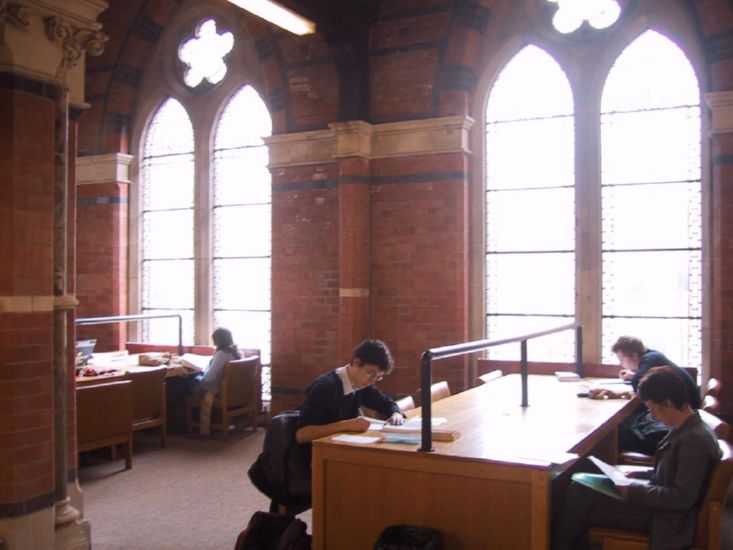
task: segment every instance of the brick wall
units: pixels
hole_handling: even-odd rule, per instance
[[[54,103],[55,91],[36,82],[0,73],[0,231],[3,262],[0,271],[0,517],[15,517],[53,504],[53,374],[52,353],[53,331],[53,261]]]
[[[76,237],[77,255],[76,269],[78,289],[77,296],[79,303],[77,314],[78,318],[127,314],[127,300],[128,184],[113,182],[110,183],[86,184],[77,187],[78,232]],[[93,337],[97,339],[96,351],[109,351],[124,349],[127,338],[127,323],[117,323],[108,325],[80,326],[77,330],[77,338],[82,339]]]
[[[399,370],[385,381],[386,389],[406,393],[416,388],[419,352],[427,347],[464,340],[467,335],[467,186],[471,173],[462,155],[438,155],[425,157],[374,160],[369,167],[370,227],[370,252],[368,316],[372,335],[386,339],[396,354]],[[299,400],[298,394],[315,375],[346,360],[339,324],[346,305],[339,297],[340,264],[339,253],[339,166],[335,159],[333,164],[293,166],[273,175],[273,385],[288,406]],[[394,0],[380,3],[369,41],[369,122],[401,121],[453,114],[473,115],[478,81],[488,54],[482,48],[498,1]],[[132,120],[136,103],[135,77],[144,71],[145,53],[157,44],[166,22],[180,5],[172,0],[115,3],[102,15],[102,23],[113,36],[103,57],[89,60],[87,86],[91,108],[80,120],[80,154],[126,151],[120,127]],[[332,50],[322,36],[294,39],[244,15],[243,20],[256,50],[276,135],[324,127],[340,118],[339,75]],[[706,333],[710,343],[711,373],[724,379],[724,406],[733,407],[733,346],[730,341],[728,296],[733,288],[733,265],[728,259],[728,236],[733,234],[729,185],[733,168],[733,142],[727,134],[715,136],[712,143],[711,302],[712,315]],[[728,46],[733,28],[733,10],[724,0],[700,0],[686,4],[698,25],[710,75],[709,90],[733,90],[733,49]],[[436,377],[446,377],[460,387],[466,383],[464,363],[436,362]],[[83,259],[78,265],[80,274],[93,272]]]

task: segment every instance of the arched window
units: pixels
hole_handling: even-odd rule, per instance
[[[701,178],[700,155],[700,91],[696,76],[687,58],[675,44],[657,32],[647,31],[630,44],[618,58],[610,72],[603,91],[601,122],[602,180],[603,347],[610,359],[610,346],[619,334],[638,334],[684,365],[697,366],[701,364]]]
[[[269,362],[270,331],[271,197],[271,178],[268,169],[268,152],[262,138],[271,134],[271,120],[263,101],[252,87],[246,86],[234,95],[223,112],[216,131],[214,153],[214,199],[212,209],[214,225],[214,321],[216,325],[228,326],[235,334],[245,335],[263,350],[263,361]]]
[[[138,256],[131,262],[133,279],[139,273],[140,280],[131,298],[131,309],[147,313],[180,313],[184,318],[183,344],[211,345],[210,333],[220,325],[230,329],[239,347],[260,349],[264,366],[268,366],[270,354],[271,192],[268,151],[263,139],[272,133],[270,113],[252,82],[259,82],[259,68],[233,63],[231,59],[252,59],[252,45],[235,38],[244,36],[242,28],[228,24],[227,10],[219,10],[214,16],[194,23],[184,13],[169,33],[180,33],[178,39],[164,40],[169,63],[145,74],[146,95],[164,96],[160,106],[149,107],[154,113],[140,137],[143,150],[137,203],[138,219],[133,219],[132,240],[138,239]],[[174,344],[178,342],[177,324],[167,318],[143,322],[141,340],[156,344]],[[263,370],[263,385],[268,388],[268,369]]]
[[[183,319],[183,339],[192,343],[194,332],[194,141],[193,129],[187,113],[177,100],[169,98],[159,108],[151,121],[144,143],[142,164],[141,207],[142,236],[141,251],[141,313],[169,314],[181,314]],[[173,343],[177,342],[176,325],[160,321],[143,323],[143,339],[150,342]]]
[[[507,338],[572,322],[575,313],[574,154],[573,103],[570,86],[561,68],[546,52],[535,46],[527,46],[514,56],[500,73],[490,93],[486,113],[486,271],[487,305],[486,332],[489,339]],[[531,356],[545,359],[568,360],[573,348],[562,344],[568,337],[566,333],[531,342]],[[500,346],[491,350],[491,358],[516,357],[516,349]]]
[[[684,9],[673,6],[661,11],[643,3],[622,0],[591,3],[526,0],[518,3],[500,0],[493,25],[503,32],[489,48],[504,60],[514,41],[528,43],[506,63],[489,55],[484,82],[486,93],[483,181],[484,200],[476,203],[486,224],[484,274],[485,334],[488,339],[501,339],[577,322],[583,325],[583,361],[590,363],[617,363],[609,347],[621,335],[636,336],[680,365],[703,369],[704,273],[705,196],[701,163],[704,145],[701,112],[701,87],[692,62],[704,63],[703,46],[694,42],[695,30]],[[573,361],[575,352],[572,331],[529,341],[528,354],[532,361]],[[492,348],[491,358],[516,359],[519,346]],[[512,18],[507,15],[520,3],[531,17]]]

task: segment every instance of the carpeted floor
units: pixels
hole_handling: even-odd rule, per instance
[[[91,523],[92,549],[99,550],[232,550],[236,538],[254,512],[268,509],[269,501],[251,485],[246,472],[261,450],[265,430],[260,429],[255,435],[249,430],[237,431],[227,443],[216,436],[206,439],[192,439],[182,436],[170,436],[166,449],[161,449],[156,434],[136,433],[133,468],[125,472],[123,460],[88,459],[80,466],[79,475],[84,497],[85,518]],[[729,498],[724,514],[721,549],[733,549],[733,498]],[[307,523],[310,533],[311,517],[309,511],[298,517]]]
[[[161,449],[156,434],[136,433],[132,470],[124,471],[124,460],[87,459],[79,468],[80,483],[84,496],[85,518],[91,523],[92,550],[218,550],[233,549],[236,538],[254,512],[268,509],[269,500],[252,486],[247,475],[247,470],[261,450],[264,430],[260,429],[255,435],[248,429],[233,433],[229,442],[224,442],[218,435],[207,439],[190,439],[183,436],[170,436],[166,449]],[[299,516],[310,525],[310,512]]]

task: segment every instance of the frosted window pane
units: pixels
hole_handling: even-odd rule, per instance
[[[701,321],[697,319],[633,319],[618,318],[603,320],[603,362],[609,364],[617,364],[618,360],[610,350],[612,345],[619,336],[626,335],[640,336],[647,347],[664,353],[670,360],[683,367],[695,367],[699,369],[702,365],[701,334]]]
[[[232,50],[234,42],[232,32],[226,32],[218,35],[215,20],[209,19],[200,24],[194,37],[182,44],[178,51],[179,58],[187,67],[184,73],[184,82],[191,88],[197,87],[204,79],[213,84],[220,82],[226,74],[227,66],[224,61],[224,57]]]
[[[699,86],[689,61],[675,44],[656,32],[647,31],[624,50],[610,72],[603,92],[601,126],[602,164],[603,311],[602,340],[606,349],[623,333],[641,337],[648,346],[657,347],[685,366],[699,366],[701,343],[700,323],[702,298],[701,255],[701,212],[700,179],[701,131]],[[608,186],[619,183],[637,183],[642,185]],[[660,317],[675,317],[679,319],[656,319]],[[651,182],[664,182],[656,185],[645,185]]]
[[[194,260],[170,260],[168,261],[143,261],[143,308],[170,309],[194,309]]]
[[[487,326],[487,339],[494,340],[511,338],[562,326],[573,322],[573,318],[537,316],[528,317],[522,316],[489,316]],[[529,361],[566,362],[575,362],[575,331],[569,330],[527,341],[527,355]],[[493,347],[488,349],[486,355],[489,359],[504,360],[521,360],[520,342]]]
[[[175,318],[166,318],[162,319],[154,319],[141,322],[142,334],[142,341],[148,343],[159,345],[177,345],[179,341],[178,334],[178,320]],[[156,314],[180,314],[182,318],[182,341],[183,345],[190,345],[194,344],[194,320],[193,311],[187,310],[143,309],[143,313]]]
[[[257,348],[261,350],[261,361],[264,365],[270,363],[271,340],[270,335],[271,327],[270,312],[230,311],[215,310],[214,315],[214,322],[216,326],[224,326],[231,330],[235,341],[240,348]]]
[[[146,134],[144,153],[145,158],[157,156],[190,153],[194,150],[193,130],[188,116],[182,105],[174,99],[169,98],[159,108],[152,120]]]
[[[701,284],[699,272],[700,251],[603,253],[603,316],[619,315],[642,316],[691,316],[695,317],[701,315],[699,290]]]
[[[270,256],[271,250],[271,218],[269,205],[256,205],[250,206],[218,207],[215,211],[215,231],[217,238],[215,244],[215,256],[220,257]]]
[[[608,249],[679,248],[699,248],[701,244],[701,207],[700,186],[698,182],[690,182],[677,184],[606,187],[602,191],[603,211],[603,248]],[[660,205],[660,209],[655,213],[650,213],[650,205]]]
[[[573,111],[572,93],[566,78],[561,68],[551,56],[536,46],[527,46],[515,55],[501,72],[492,88],[487,107],[487,123],[525,119],[552,117],[560,115],[571,115]]]
[[[215,260],[214,265],[215,288],[214,299],[214,309],[224,309],[270,310],[270,258],[254,258],[252,259],[237,259]]]
[[[571,186],[574,182],[574,138],[572,116],[495,124],[487,127],[486,147],[487,161],[487,189],[497,189],[530,188],[560,186]]]
[[[269,162],[269,155],[267,147],[255,147],[246,149],[228,150],[217,152],[215,158],[215,201],[216,205],[231,204],[244,204],[269,203],[271,199],[271,175],[267,167]]]
[[[489,338],[518,336],[534,330],[548,315],[569,316],[553,318],[543,329],[565,324],[575,317],[575,223],[573,98],[567,79],[557,63],[544,51],[534,46],[528,46],[519,52],[500,73],[489,97],[486,116],[486,180],[487,252],[536,252],[531,254],[513,253],[487,253],[487,333]],[[538,359],[549,360],[556,353],[552,345],[538,344],[535,350]],[[529,317],[512,318],[504,314],[525,314]]]
[[[181,208],[188,208],[193,206],[194,196],[194,159],[192,154],[150,158],[145,160],[143,164],[144,177],[143,188],[143,210],[155,210]]]
[[[221,116],[216,133],[215,150],[226,149],[265,144],[262,137],[270,136],[272,131],[272,125],[269,113],[263,101],[252,86],[245,86],[231,98]]]
[[[487,196],[487,250],[494,251],[561,250],[571,248],[574,242],[574,189],[570,188],[516,191],[489,192]]]
[[[649,108],[666,108],[687,105],[700,105],[700,94],[696,76],[690,63],[682,51],[671,41],[655,31],[646,31],[623,51],[612,68],[607,79],[602,96],[602,112],[627,111]]]
[[[602,167],[604,178],[604,184],[636,182],[662,182],[700,179],[700,106],[691,108],[648,111],[624,114],[606,115],[602,116]]]
[[[193,258],[193,211],[188,209],[143,213],[143,257],[146,259]]]
[[[536,254],[488,254],[487,259],[487,312],[516,314],[521,313],[574,315],[574,276],[575,270],[573,253],[538,253]]]

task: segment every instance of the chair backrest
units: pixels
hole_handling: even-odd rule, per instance
[[[706,423],[719,439],[727,440],[730,435],[731,427],[727,422],[705,410],[701,408],[698,412],[701,419]]]
[[[399,407],[402,412],[405,412],[412,409],[416,408],[416,406],[413,397],[408,395],[396,401],[396,403]]]
[[[708,394],[704,396],[701,405],[701,409],[714,415],[718,415],[720,411],[720,403],[717,397]]]
[[[133,391],[132,382],[128,380],[78,387],[76,391],[77,431],[77,443],[85,443],[130,432],[132,422],[133,400]]]
[[[718,440],[722,455],[720,462],[715,467],[709,481],[707,489],[698,514],[694,548],[719,547],[721,523],[721,512],[725,504],[728,492],[733,476],[733,450],[725,440]],[[714,546],[716,540],[718,545]]]
[[[143,371],[129,371],[126,376],[133,383],[133,420],[147,419],[157,417],[163,415],[165,404],[165,391],[164,382],[167,368],[163,365],[162,367],[150,368]]]
[[[451,395],[450,389],[447,381],[440,381],[432,384],[430,388],[431,402],[434,402],[447,397]],[[423,400],[422,389],[418,388],[415,393],[415,399],[418,405],[422,405],[424,401]]]
[[[449,386],[447,381],[440,381],[442,382],[437,382],[431,385],[431,401],[437,401],[444,398],[449,397],[451,394]]]
[[[491,371],[481,375],[476,378],[475,383],[477,385],[481,385],[497,379],[503,377],[503,372],[500,368],[495,370]]]
[[[709,378],[708,382],[707,382],[705,391],[703,395],[709,395],[719,399],[721,393],[722,385],[719,379],[715,378]]]
[[[241,359],[229,361],[225,368],[222,386],[222,390],[227,392],[228,407],[242,406],[260,400],[261,396],[261,385],[260,381],[261,371],[261,365],[259,356],[252,356]]]

